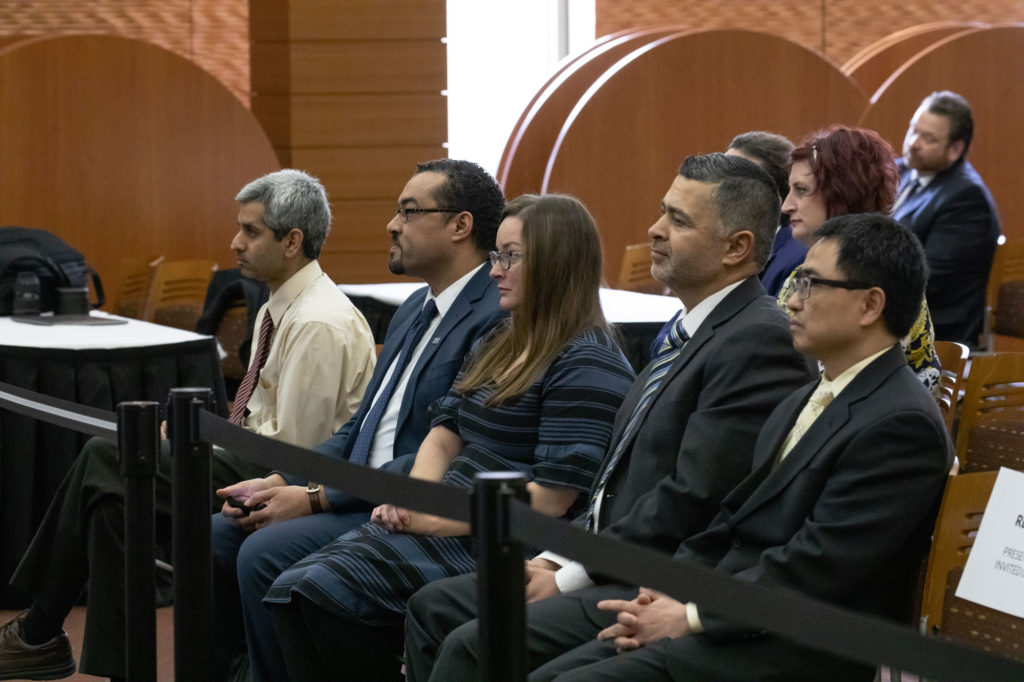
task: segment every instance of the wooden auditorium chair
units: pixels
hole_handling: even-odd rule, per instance
[[[961,405],[959,424],[957,428],[956,453],[961,469],[967,471],[975,470],[975,464],[970,461],[969,444],[979,425],[986,424],[992,425],[1004,420],[1024,420],[1024,353],[999,353],[992,355],[975,356],[971,362],[971,368],[965,383],[964,399]]]
[[[964,381],[964,373],[970,349],[964,344],[947,341],[934,341],[934,348],[941,368],[939,384],[939,404],[944,420],[952,438],[954,434],[954,420],[960,391]]]
[[[629,244],[625,248],[617,285],[618,289],[643,293],[656,294],[662,294],[665,288],[664,284],[653,278],[650,272],[651,265],[650,242],[635,244]]]
[[[155,268],[143,319],[148,321],[192,331],[202,313],[207,289],[217,265],[213,260],[182,260],[168,261],[164,260]]]
[[[119,291],[117,300],[113,307],[113,312],[118,315],[142,320],[144,314],[150,286],[152,281],[156,266],[164,260],[163,256],[150,257],[134,256],[126,256],[121,259],[119,270]]]

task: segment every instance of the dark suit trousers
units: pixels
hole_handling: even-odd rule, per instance
[[[685,637],[654,642],[634,651],[617,654],[613,644],[606,642],[591,642],[553,661],[530,676],[531,681],[586,682],[609,680],[670,680],[680,682],[870,682],[875,679],[876,668],[850,662],[768,636],[717,643],[702,635],[691,635]]]
[[[28,593],[51,614],[68,614],[85,587],[88,592],[87,618],[80,667],[81,672],[99,676],[124,676],[124,488],[116,445],[104,439],[93,438],[88,441],[59,487],[42,522],[11,580],[12,584]],[[172,460],[165,440],[161,446],[155,483],[157,539],[166,541],[170,535]],[[216,451],[210,461],[214,489],[263,474],[266,470],[243,461],[224,451]]]
[[[474,679],[478,676],[478,661],[476,575],[471,574],[429,583],[410,599],[406,620],[406,666],[409,682]],[[615,584],[590,587],[529,604],[527,608],[528,649],[530,657],[526,668],[536,670],[550,660],[578,646],[594,641],[597,633],[615,622],[615,614],[597,610],[596,603],[603,599],[631,599],[636,596],[637,588]]]

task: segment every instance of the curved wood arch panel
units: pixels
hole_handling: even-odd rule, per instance
[[[1024,73],[1024,23],[994,27],[948,38],[919,53],[896,72],[877,92],[859,123],[877,131],[900,151],[910,118],[923,98],[933,91],[946,89],[961,93],[972,105],[975,131],[969,154],[970,161],[983,176],[997,204],[1004,234],[1010,239],[1024,239],[1024,208],[1017,199],[1024,184],[1024,168],[1016,161],[1024,156],[1024,138],[1020,134],[1020,121],[1024,119],[1024,90],[1019,86],[1020,74]]]
[[[901,30],[883,38],[864,49],[844,64],[840,69],[855,81],[865,93],[873,93],[899,68],[907,61],[923,50],[948,37],[986,28],[986,24],[975,22],[934,22]]]
[[[229,250],[237,207],[232,198],[247,181],[279,167],[275,152],[255,117],[216,78],[186,59],[153,44],[111,36],[69,35],[17,43],[0,53],[0,127],[4,132],[4,144],[0,145],[0,168],[7,169],[0,185],[0,224],[36,227],[52,231],[77,248],[100,273],[109,292],[117,292],[120,257],[135,254],[160,254],[170,259],[209,258],[231,267],[235,259]]]
[[[521,127],[537,101],[566,69],[570,68],[577,60],[585,58],[589,53],[600,48],[606,43],[632,32],[627,29],[596,38],[593,44],[581,53],[568,57],[558,64],[555,71],[544,84],[530,99],[517,120],[510,134],[499,160],[498,170],[495,176],[497,181],[504,187],[503,180],[512,150],[511,143],[519,134]]]
[[[735,134],[754,129],[774,131],[797,140],[810,131],[834,122],[854,123],[868,103],[865,95],[824,56],[785,39],[756,32],[736,30],[709,30],[661,38],[632,52],[606,71],[579,100],[560,132],[546,169],[543,192],[563,191],[578,196],[593,213],[601,230],[606,254],[605,275],[610,282],[618,272],[624,245],[645,240],[647,227],[654,221],[660,201],[685,156],[723,150]],[[813,98],[798,96],[809,91],[815,93]]]
[[[676,28],[663,27],[632,31],[624,31],[600,42],[563,66],[534,97],[521,116],[506,145],[496,178],[510,198],[523,193],[539,191],[548,159],[562,125],[575,104],[593,82],[608,68],[637,48],[655,39],[678,32]]]

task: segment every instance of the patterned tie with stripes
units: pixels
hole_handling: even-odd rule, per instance
[[[588,529],[595,529],[595,510],[597,501],[602,497],[611,475],[626,449],[628,443],[662,381],[679,355],[689,337],[683,326],[683,320],[681,316],[672,327],[651,365],[651,369],[642,393],[600,477],[591,497],[587,512],[586,525]]]
[[[243,427],[246,408],[256,386],[259,374],[268,358],[274,324],[268,309],[264,314],[258,337],[256,354],[237,390],[229,422]]]

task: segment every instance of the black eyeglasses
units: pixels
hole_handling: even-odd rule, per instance
[[[503,269],[507,271],[516,263],[520,261],[524,255],[522,251],[509,251],[505,252],[499,251],[490,251],[489,258],[492,267],[500,262]]]
[[[849,290],[863,290],[873,288],[873,285],[855,281],[845,281],[825,279],[807,275],[799,268],[796,272],[794,281],[795,285],[795,291],[801,300],[805,300],[810,296],[813,285],[818,285],[844,289]]]
[[[409,208],[401,206],[396,208],[395,215],[399,215],[403,223],[408,223],[411,215],[433,213],[457,213],[462,212],[458,209],[438,208]]]

